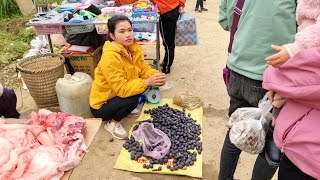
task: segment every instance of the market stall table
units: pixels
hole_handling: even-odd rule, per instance
[[[43,22],[39,23],[30,21],[25,25],[30,26],[34,26],[38,35],[47,35],[48,39],[49,46],[52,53],[54,52],[53,43],[52,45],[50,34],[63,34],[66,30],[68,34],[76,34],[90,32],[100,26],[106,26],[107,22],[95,22],[95,18],[91,20],[85,20],[84,22],[78,23],[60,22],[62,23],[49,23]],[[146,60],[153,61],[152,65],[157,69],[159,69],[160,63],[160,36],[159,19],[156,7],[154,12],[142,12],[138,13],[134,12],[132,14],[132,19],[133,29],[136,33],[140,30],[151,33],[155,34],[155,42],[137,41],[140,45],[155,45],[156,51],[155,58],[146,58]],[[146,16],[142,13],[147,13],[146,15],[155,17],[153,20],[135,20],[140,16]],[[149,27],[155,27],[154,29]],[[107,8],[112,8],[111,6]],[[100,28],[99,30],[98,32],[100,32]]]

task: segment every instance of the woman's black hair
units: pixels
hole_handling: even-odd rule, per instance
[[[114,16],[109,19],[107,24],[108,28],[107,40],[112,41],[113,41],[113,40],[110,35],[110,33],[114,34],[116,26],[119,22],[125,21],[129,22],[132,27],[132,23],[127,16],[120,15],[116,15]]]

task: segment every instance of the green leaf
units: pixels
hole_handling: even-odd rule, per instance
[[[0,0],[0,19],[11,17],[17,15],[21,15],[21,13],[15,0]]]

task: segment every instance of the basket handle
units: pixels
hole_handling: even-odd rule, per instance
[[[24,108],[23,107],[24,101],[23,102],[22,89],[22,84],[20,84],[20,81],[18,73],[19,75],[19,71],[17,65],[16,66],[17,79],[19,86],[20,93],[21,99],[21,107],[17,108],[20,109]]]

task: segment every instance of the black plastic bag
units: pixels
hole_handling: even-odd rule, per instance
[[[91,12],[97,15],[100,15],[101,14],[101,10],[97,7],[92,4],[90,6],[85,9],[86,10]]]
[[[106,36],[104,35],[99,35],[96,30],[95,28],[92,32],[76,34],[64,34],[64,37],[67,43],[74,45],[87,46],[91,46],[95,49],[102,45],[103,45],[106,40]]]

